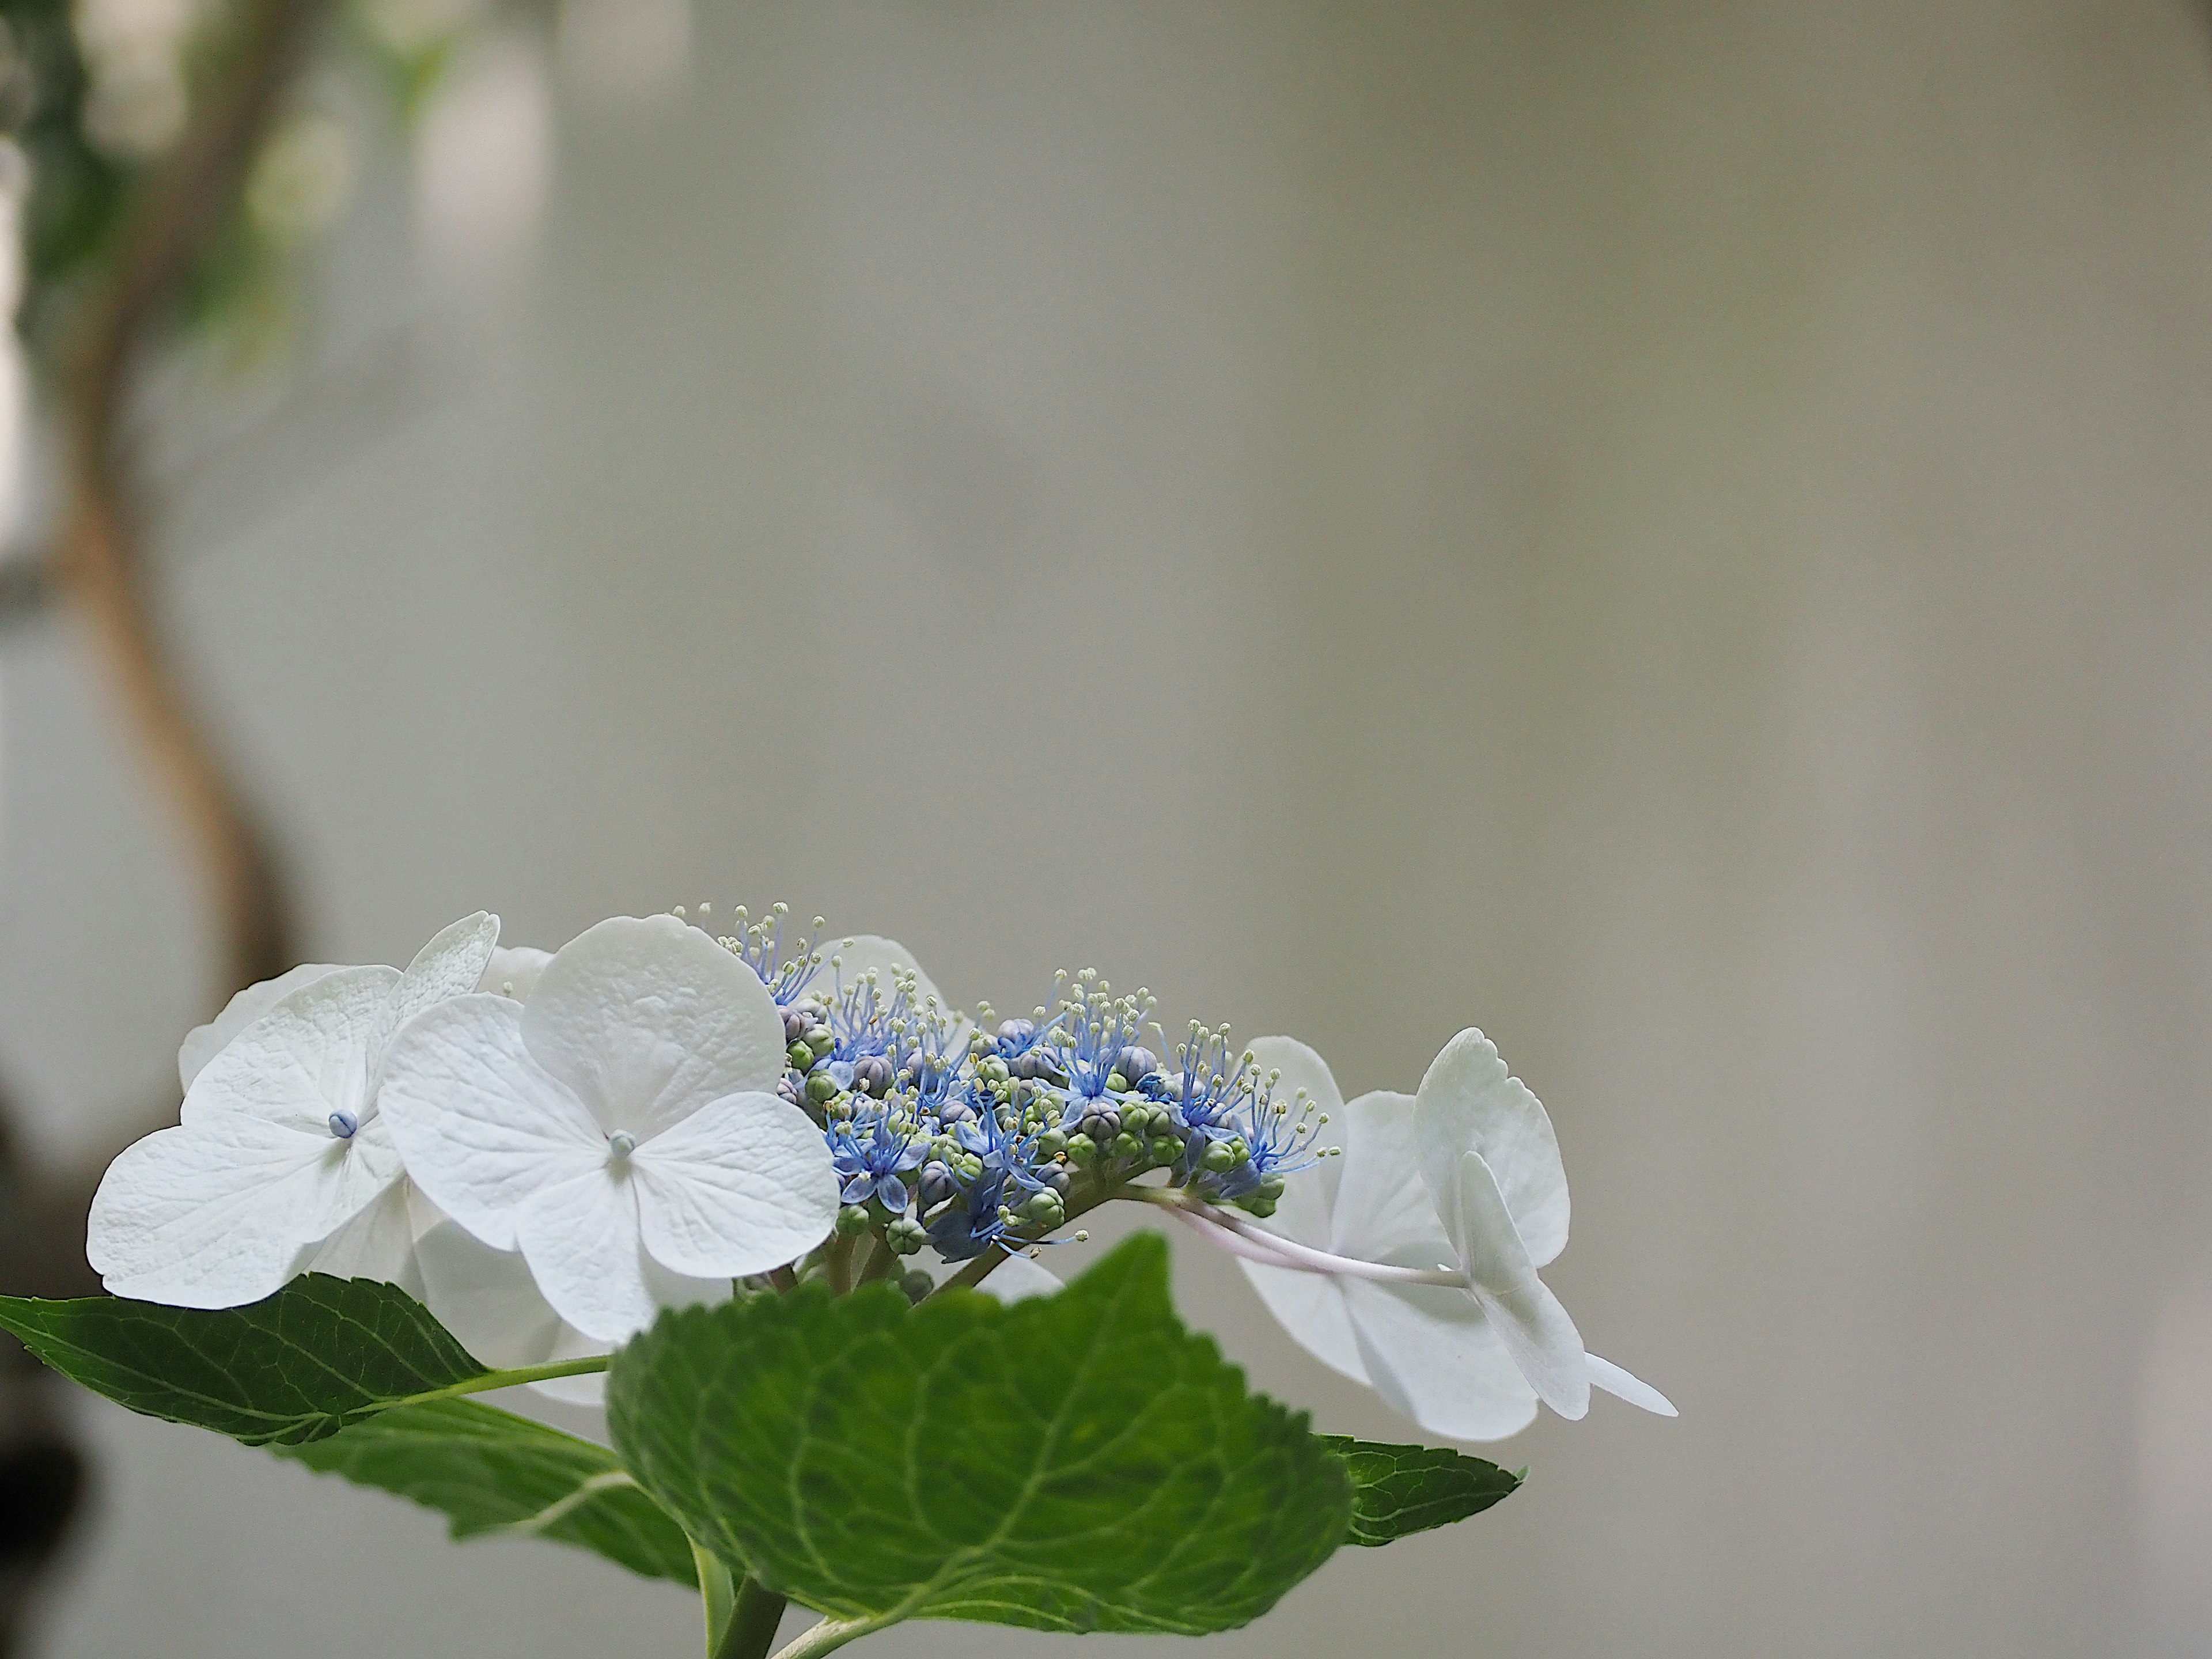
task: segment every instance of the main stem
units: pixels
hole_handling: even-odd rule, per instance
[[[733,1607],[720,1642],[713,1650],[712,1659],[768,1659],[787,1603],[787,1597],[765,1589],[749,1575],[738,1582]]]

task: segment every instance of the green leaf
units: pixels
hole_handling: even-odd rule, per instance
[[[0,1297],[0,1324],[51,1367],[135,1412],[218,1431],[251,1445],[311,1442],[404,1401],[490,1376],[419,1304],[388,1283],[309,1274],[259,1303],[231,1310],[198,1310],[107,1297],[54,1301]]]
[[[447,1515],[456,1540],[487,1535],[538,1536],[591,1550],[637,1573],[696,1587],[696,1577],[690,1541],[674,1521],[642,1490],[607,1449],[504,1410],[469,1400],[450,1399],[398,1407],[310,1444],[282,1449],[281,1455],[360,1485],[378,1487]]]
[[[1249,1623],[1320,1565],[1345,1537],[1352,1507],[1346,1465],[1293,1413],[1247,1389],[1210,1340],[1184,1331],[1170,1304],[1164,1242],[1139,1234],[1056,1295],[1006,1306],[972,1292],[952,1292],[912,1309],[899,1291],[879,1285],[835,1301],[817,1289],[669,1313],[617,1356],[610,1376],[610,1428],[624,1462],[695,1538],[766,1585],[836,1618],[877,1626],[906,1617],[966,1619],[1053,1631],[1202,1633]]]
[[[1346,1543],[1376,1547],[1401,1537],[1454,1522],[1486,1510],[1517,1490],[1522,1477],[1489,1462],[1447,1449],[1417,1445],[1367,1443],[1343,1436],[1316,1437],[1343,1459],[1353,1484],[1353,1510]]]

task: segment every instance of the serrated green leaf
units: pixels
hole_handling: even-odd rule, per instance
[[[1346,1536],[1352,1492],[1343,1461],[1306,1430],[1306,1418],[1251,1392],[1210,1340],[1187,1332],[1173,1314],[1164,1242],[1140,1234],[1055,1295],[1006,1306],[969,1291],[935,1297],[916,1309],[886,1285],[834,1300],[816,1290],[670,1313],[617,1356],[610,1375],[609,1422],[622,1460],[695,1538],[766,1585],[841,1620],[965,1619],[1054,1631],[1201,1633],[1249,1623],[1320,1565]]]
[[[52,1368],[137,1413],[214,1430],[253,1445],[313,1442],[401,1401],[491,1375],[419,1303],[389,1284],[310,1273],[258,1304],[229,1310],[198,1310],[107,1297],[57,1301],[0,1297],[0,1324]]]
[[[1454,1522],[1484,1510],[1517,1490],[1522,1477],[1485,1461],[1447,1449],[1425,1446],[1364,1442],[1346,1437],[1316,1437],[1342,1458],[1353,1483],[1353,1510],[1346,1543],[1376,1547],[1403,1536]]]
[[[690,1543],[672,1518],[631,1478],[614,1455],[605,1448],[501,1409],[465,1399],[448,1399],[395,1407],[313,1443],[279,1449],[282,1455],[359,1484],[380,1488],[447,1515],[456,1540],[489,1535],[541,1537],[593,1551],[641,1575],[696,1587]]]

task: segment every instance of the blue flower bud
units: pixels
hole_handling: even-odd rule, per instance
[[[1036,1035],[1035,1023],[1028,1018],[1012,1018],[1001,1022],[997,1029],[996,1036],[1000,1044],[1006,1048],[1015,1048],[1026,1043]]]
[[[933,1161],[923,1165],[920,1175],[919,1191],[921,1206],[925,1210],[933,1209],[957,1196],[957,1187],[951,1170],[943,1162]]]
[[[809,1027],[818,1020],[811,1010],[795,1006],[783,1010],[781,1015],[783,1027],[787,1045],[802,1041]]]
[[[341,1139],[349,1139],[357,1131],[359,1125],[357,1117],[349,1111],[341,1109],[330,1112],[327,1121],[331,1135]]]
[[[1160,1070],[1160,1060],[1152,1050],[1140,1045],[1131,1045],[1121,1049],[1114,1062],[1113,1069],[1127,1080],[1123,1088],[1133,1088],[1142,1084],[1145,1079]]]

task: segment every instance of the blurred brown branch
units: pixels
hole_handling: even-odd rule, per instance
[[[279,973],[292,961],[291,919],[278,865],[233,775],[209,738],[165,641],[141,548],[136,459],[125,429],[135,373],[175,313],[194,264],[238,206],[251,163],[331,0],[258,0],[242,9],[225,63],[165,167],[148,179],[124,223],[103,283],[88,300],[56,386],[64,437],[69,506],[53,557],[21,574],[19,601],[34,605],[51,589],[82,609],[140,746],[185,835],[219,929],[221,980],[227,991]],[[76,1503],[82,1467],[52,1406],[52,1377],[24,1369],[20,1353],[0,1367],[0,1510],[11,1522],[0,1534],[0,1656],[15,1648],[22,1607]],[[15,1155],[0,1119],[0,1277],[9,1292],[66,1296],[97,1290],[81,1247],[98,1168],[38,1180]]]
[[[228,75],[214,88],[167,166],[151,182],[130,217],[107,288],[88,308],[61,384],[70,504],[56,562],[61,586],[89,618],[129,719],[191,846],[222,934],[222,981],[233,988],[280,973],[291,959],[289,915],[270,846],[198,720],[163,641],[149,598],[134,512],[138,500],[124,424],[134,368],[172,306],[193,262],[242,191],[246,171],[329,0],[259,0],[243,19]]]

